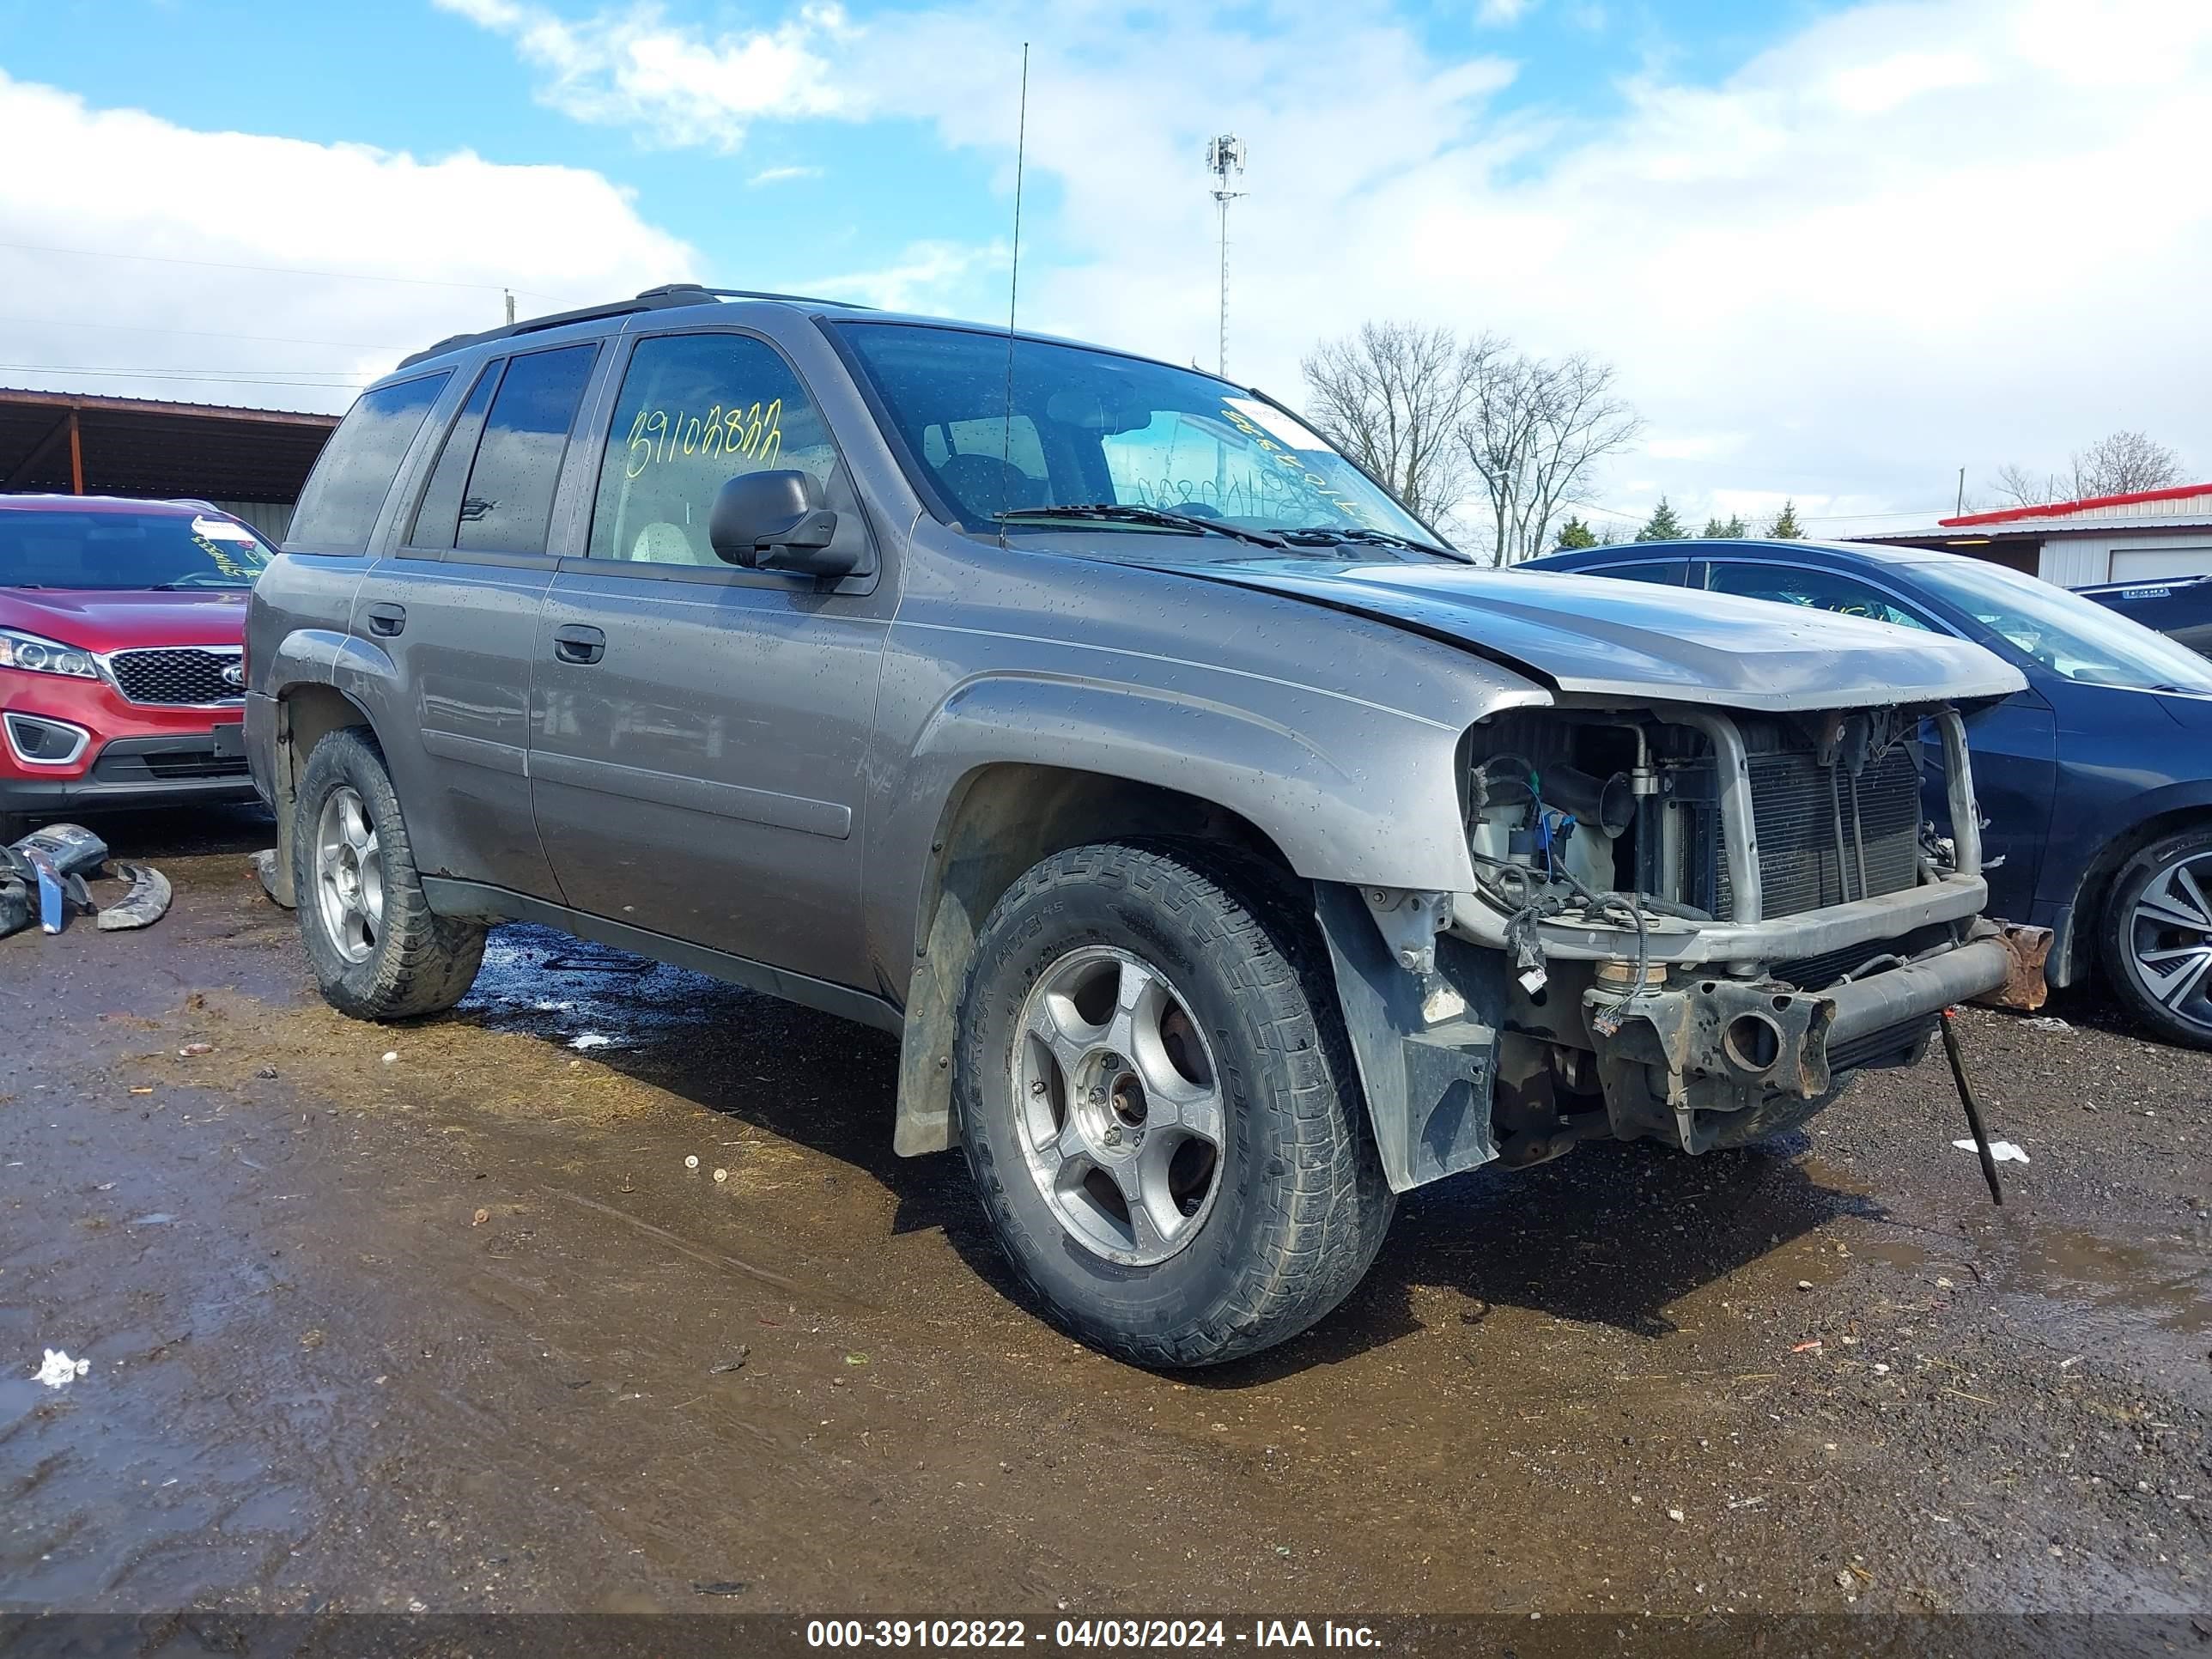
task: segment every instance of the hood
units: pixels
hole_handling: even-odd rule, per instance
[[[1689,589],[1607,578],[1437,565],[1259,558],[1221,562],[1153,564],[1161,572],[1231,584],[1326,605],[1446,639],[1565,693],[1780,711],[1988,699],[2023,690],[2022,675],[1979,645],[1903,627]]]
[[[40,590],[0,588],[0,624],[39,635],[97,653],[150,646],[241,645],[250,589],[173,592],[113,591],[87,589]]]

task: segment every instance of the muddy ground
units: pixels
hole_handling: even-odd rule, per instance
[[[882,1036],[526,927],[500,929],[477,990],[456,1017],[397,1030],[348,1023],[314,998],[290,915],[265,902],[243,857],[269,831],[248,812],[191,833],[162,817],[107,825],[119,853],[156,857],[179,886],[176,910],[150,933],[0,940],[0,1606],[131,1611],[181,1607],[937,1613],[1255,1611],[1693,1613],[1706,1610],[2205,1610],[2212,1606],[2212,1057],[2147,1043],[2094,1000],[2062,1004],[2063,1034],[1978,1011],[1964,1025],[1995,1133],[2026,1147],[2001,1211],[1988,1204],[1941,1059],[1880,1076],[1790,1142],[1695,1160],[1606,1145],[1517,1176],[1481,1172],[1411,1196],[1364,1289],[1315,1333],[1251,1364],[1177,1378],[1132,1370],[1068,1343],[1022,1306],[994,1256],[955,1156],[898,1161],[888,1146],[896,1047]],[[89,1375],[57,1391],[31,1379],[46,1346],[90,1359]]]

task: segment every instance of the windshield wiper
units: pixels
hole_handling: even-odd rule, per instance
[[[1407,537],[1364,526],[1306,526],[1293,528],[1274,527],[1273,533],[1290,542],[1302,545],[1357,543],[1394,546],[1470,562],[1464,554]]]
[[[1217,534],[1278,550],[1287,544],[1282,537],[1268,532],[1248,529],[1225,521],[1128,503],[1088,503],[1013,509],[992,515],[1000,523],[1038,522],[1058,519],[1089,520],[1147,525],[1190,532]]]

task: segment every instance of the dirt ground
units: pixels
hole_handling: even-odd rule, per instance
[[[348,1023],[315,999],[289,915],[264,901],[243,856],[270,834],[246,812],[192,830],[164,817],[106,825],[118,853],[155,857],[178,884],[177,908],[151,932],[0,940],[0,1609],[720,1610],[965,1613],[1253,1612],[1693,1614],[1720,1611],[2207,1611],[2212,1601],[2212,1057],[2145,1042],[2094,1000],[2060,1005],[2065,1032],[1976,1011],[1963,1026],[1993,1131],[2028,1151],[1990,1206],[1941,1059],[1874,1078],[1792,1141],[1698,1160],[1606,1145],[1524,1174],[1478,1173],[1410,1196],[1369,1283],[1316,1332],[1251,1364],[1174,1378],[1124,1368],[1060,1338],[1015,1298],[952,1155],[902,1162],[889,1149],[895,1044],[879,1035],[527,927],[500,929],[475,993],[455,1017],[399,1030]],[[89,1374],[58,1390],[32,1379],[46,1346],[90,1360]]]

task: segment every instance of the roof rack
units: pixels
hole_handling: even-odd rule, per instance
[[[844,302],[773,292],[707,288],[695,283],[669,283],[646,289],[632,299],[535,317],[490,330],[453,335],[402,359],[398,367],[403,369],[466,347],[573,324],[724,299],[778,301],[808,305],[833,306],[843,309],[866,309]]]

